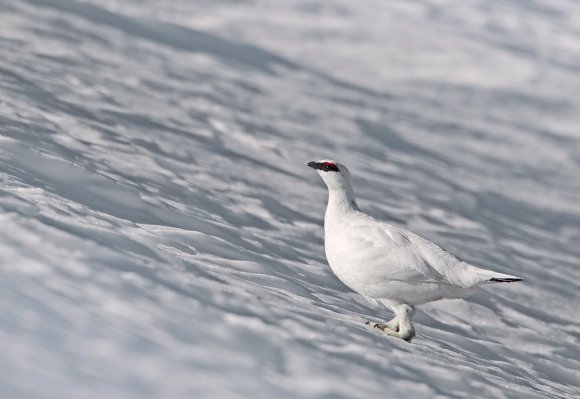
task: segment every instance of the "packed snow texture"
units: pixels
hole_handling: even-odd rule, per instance
[[[580,393],[580,132],[580,5],[575,1],[402,0],[252,1],[210,0],[22,0],[1,2],[0,71],[0,398],[17,398],[574,398]],[[466,301],[444,301],[422,306],[415,317],[418,335],[412,345],[365,328],[364,322],[390,319],[390,311],[373,306],[341,284],[325,262],[322,239],[326,189],[306,161],[332,157],[350,166],[360,207],[372,215],[426,236],[474,265],[526,278],[523,283],[488,286]]]

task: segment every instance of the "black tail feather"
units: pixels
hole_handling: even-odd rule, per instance
[[[506,283],[522,281],[524,279],[516,277],[515,277],[513,278],[492,278],[488,281],[495,282],[506,282]]]

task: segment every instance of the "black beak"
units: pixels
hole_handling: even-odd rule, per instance
[[[323,165],[319,163],[314,161],[311,161],[307,163],[307,167],[308,166],[314,169],[321,169],[322,166]]]

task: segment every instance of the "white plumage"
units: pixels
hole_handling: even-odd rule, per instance
[[[411,319],[416,305],[445,298],[463,298],[472,289],[486,283],[520,281],[521,278],[475,267],[462,261],[454,255],[428,240],[408,231],[379,221],[360,211],[356,202],[348,169],[341,163],[329,159],[315,162],[308,162],[308,166],[315,168],[328,187],[329,195],[324,224],[326,257],[332,270],[345,285],[371,300],[380,302],[395,313],[395,318],[385,324],[377,323],[372,324],[388,334],[410,341],[415,334]]]

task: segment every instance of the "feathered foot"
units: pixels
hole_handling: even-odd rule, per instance
[[[386,334],[390,336],[397,337],[409,342],[415,337],[415,332],[413,328],[407,329],[403,331],[395,330],[391,329],[387,324],[380,323],[366,322],[366,324],[373,328],[377,328]]]
[[[371,327],[379,329],[388,335],[400,338],[409,342],[415,337],[415,331],[411,322],[411,318],[414,312],[414,306],[404,305],[400,305],[392,306],[393,311],[397,316],[385,324],[381,323],[365,322]]]

